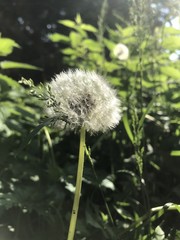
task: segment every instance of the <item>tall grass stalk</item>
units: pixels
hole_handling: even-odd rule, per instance
[[[102,54],[102,60],[101,67],[98,67],[97,71],[104,75],[106,75],[106,71],[104,67],[105,59],[105,50],[104,41],[105,25],[105,21],[108,10],[108,0],[104,0],[102,4],[101,10],[100,13],[98,20],[98,26],[97,39],[101,47],[101,52],[102,50],[101,56]]]

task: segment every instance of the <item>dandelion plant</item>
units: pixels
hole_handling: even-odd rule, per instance
[[[80,132],[79,156],[77,173],[75,193],[69,229],[67,240],[73,240],[75,232],[81,191],[84,162],[84,157],[86,148],[85,141],[85,136],[87,131],[91,135],[100,132],[104,132],[115,127],[119,122],[121,118],[121,102],[118,98],[116,92],[102,76],[93,71],[89,72],[84,70],[74,69],[76,70],[69,70],[56,75],[49,84],[45,85],[41,84],[37,90],[32,80],[23,79],[19,82],[23,83],[31,88],[31,94],[32,94],[45,102],[44,109],[48,119],[44,123],[37,127],[39,129],[48,124],[50,124],[59,130],[64,129],[77,132]],[[38,133],[35,128],[35,133]]]
[[[127,46],[121,43],[119,43],[116,45],[115,46],[113,50],[113,53],[116,58],[120,60],[127,60],[129,56],[129,50]]]
[[[117,98],[115,90],[110,87],[103,77],[94,72],[90,72],[77,69],[73,71],[71,70],[57,74],[50,84],[51,94],[51,99],[46,99],[46,104],[45,111],[48,116],[55,119],[54,124],[58,129],[66,128],[73,131],[80,131],[80,136],[79,157],[75,193],[69,229],[67,240],[73,240],[74,238],[76,224],[80,197],[84,164],[85,142],[85,135],[86,131],[92,134],[99,132],[104,132],[114,127],[118,124],[121,117],[120,104],[120,100]]]

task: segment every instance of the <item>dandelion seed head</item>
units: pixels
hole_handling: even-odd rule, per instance
[[[58,128],[62,128],[66,127],[71,130],[75,130],[81,128],[82,126],[86,128],[86,132],[87,131],[91,133],[99,132],[99,131],[103,132],[116,126],[119,122],[121,117],[120,104],[120,100],[117,98],[115,90],[111,88],[109,84],[105,81],[103,77],[92,71],[92,72],[77,69],[73,70],[69,70],[56,75],[54,79],[50,83],[51,92],[54,97],[56,104],[50,106],[46,106],[45,112],[49,116],[47,117],[56,118],[55,125]]]
[[[125,45],[121,43],[120,43],[118,44],[114,47],[114,48],[113,52],[115,57],[119,59],[120,60],[127,60],[129,56],[129,50],[126,45]]]

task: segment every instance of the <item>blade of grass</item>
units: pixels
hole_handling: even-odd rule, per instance
[[[128,136],[132,143],[134,142],[134,139],[133,134],[130,127],[128,119],[127,113],[124,113],[122,120],[124,125],[124,127]]]
[[[139,130],[141,128],[144,122],[146,116],[150,111],[155,101],[157,96],[154,96],[153,98],[148,105],[146,109],[142,115],[139,121],[138,128]]]

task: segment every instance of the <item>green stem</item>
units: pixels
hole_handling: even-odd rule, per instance
[[[67,240],[73,240],[74,238],[75,231],[76,225],[77,217],[79,206],[80,196],[81,192],[82,180],[84,164],[84,160],[85,144],[85,129],[83,126],[81,129],[80,136],[80,140],[79,155],[78,166],[76,182],[76,187],[74,199],[72,211],[71,216],[70,224],[69,229],[68,236]]]

